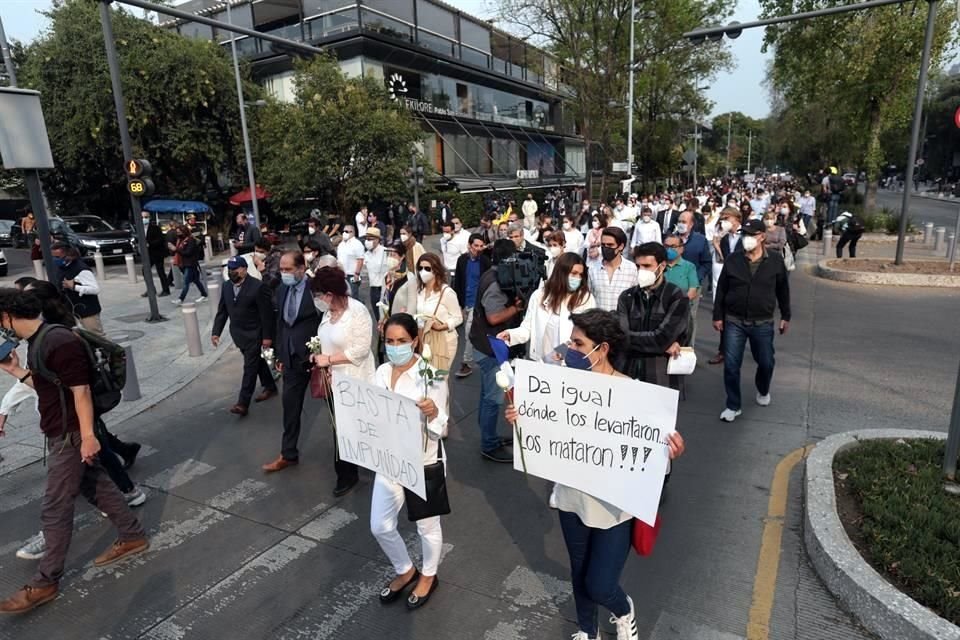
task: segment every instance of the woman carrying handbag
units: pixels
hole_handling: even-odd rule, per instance
[[[388,604],[398,600],[408,588],[412,587],[406,602],[407,609],[414,610],[426,605],[439,583],[436,576],[441,557],[442,539],[440,516],[450,512],[446,497],[445,474],[440,438],[447,422],[446,408],[448,395],[446,381],[429,383],[424,370],[433,369],[416,354],[420,348],[417,323],[410,314],[400,313],[390,317],[383,327],[388,362],[376,369],[373,384],[415,400],[423,416],[424,459],[427,501],[421,500],[398,484],[379,474],[375,478],[371,502],[371,531],[393,566],[397,576],[383,587],[379,595],[381,603]],[[422,547],[423,566],[420,571],[413,565],[405,544],[398,531],[398,514],[406,501],[408,510],[408,519],[416,521]]]
[[[579,629],[573,640],[594,640],[599,638],[598,611],[600,605],[611,612],[617,640],[639,640],[633,601],[618,584],[633,540],[633,516],[609,503],[574,488],[557,485],[559,519],[571,566],[571,579]],[[627,377],[615,369],[612,363],[624,347],[627,339],[616,313],[593,309],[571,316],[573,328],[564,358],[565,366],[593,372],[598,375]],[[669,458],[674,460],[684,452],[684,442],[679,432],[668,435]],[[508,405],[505,413],[508,423],[515,424],[518,418],[517,408]]]

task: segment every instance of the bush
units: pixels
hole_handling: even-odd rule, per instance
[[[834,467],[840,482],[850,489],[862,510],[862,522],[846,523],[857,528],[862,537],[860,548],[871,565],[914,599],[956,624],[960,623],[960,499],[944,492],[941,466],[945,448],[943,440],[867,441],[837,456]]]

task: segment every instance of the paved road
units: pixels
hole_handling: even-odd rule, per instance
[[[448,442],[452,514],[444,519],[445,557],[434,602],[415,614],[379,605],[375,594],[390,572],[368,529],[370,478],[345,499],[333,499],[332,438],[321,404],[308,400],[301,466],[271,477],[260,475],[259,465],[276,454],[279,443],[279,400],[256,406],[243,421],[225,412],[234,401],[240,358],[233,351],[186,389],[120,427],[120,434],[150,446],[133,474],[150,489],[151,498],[140,511],[154,545],[146,555],[112,568],[92,569],[91,559],[112,541],[109,527],[83,506],[60,599],[27,617],[0,620],[0,639],[37,640],[68,635],[117,639],[293,638],[537,640],[566,637],[574,631],[567,561],[555,513],[546,508],[547,484],[479,458],[476,424],[477,378],[453,382],[452,407],[456,422]],[[959,294],[951,291],[862,287],[822,281],[794,274],[794,324],[777,343],[777,374],[770,408],[746,404],[743,417],[730,426],[716,420],[723,403],[719,369],[703,365],[690,381],[679,424],[688,441],[688,455],[677,463],[662,512],[665,525],[654,556],[629,559],[622,582],[636,602],[641,639],[648,640],[737,640],[746,637],[751,605],[773,595],[769,634],[753,637],[781,640],[868,639],[834,603],[810,569],[802,549],[801,467],[793,472],[775,594],[754,593],[754,582],[774,467],[787,453],[838,431],[867,427],[945,428],[960,349],[954,326]],[[28,579],[34,564],[14,559],[13,550],[37,529],[42,468],[38,463],[4,477],[0,505],[0,590],[12,590]],[[705,329],[698,350],[703,363],[715,347],[716,338]],[[414,551],[417,546],[413,527],[403,521],[403,532]],[[703,305],[700,321],[706,327],[710,305]]]
[[[4,247],[3,251],[8,261],[8,276],[16,277],[28,275],[33,275],[34,271],[32,260],[30,258],[30,250],[26,249],[16,249],[9,247]],[[125,263],[121,261],[112,260],[104,264],[108,275],[119,275],[125,273]],[[139,274],[140,265],[136,264]]]
[[[932,222],[937,226],[945,226],[951,230],[956,226],[958,212],[960,214],[960,200],[954,199],[939,199],[927,198],[914,195],[911,199],[910,204],[909,218],[917,227],[922,222]],[[877,197],[879,206],[891,209],[899,215],[902,205],[902,193],[880,190]]]

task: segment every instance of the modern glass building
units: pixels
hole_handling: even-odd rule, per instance
[[[566,101],[571,92],[563,83],[563,69],[551,55],[439,0],[234,0],[231,9],[233,24],[325,48],[336,55],[345,74],[382,79],[392,98],[415,114],[424,130],[422,152],[443,180],[463,192],[583,185],[586,177],[585,147]],[[214,40],[226,46],[235,37],[239,52],[251,60],[254,77],[280,100],[293,100],[292,54],[280,46],[252,37],[234,35],[197,22],[164,22],[184,36]],[[226,22],[226,4],[212,0],[189,0],[176,8]]]

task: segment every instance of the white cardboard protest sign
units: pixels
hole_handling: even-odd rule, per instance
[[[334,374],[332,387],[334,398],[338,452],[341,459],[374,471],[403,486],[425,500],[423,444],[421,413],[414,400],[349,376]]]
[[[651,525],[655,522],[669,455],[666,437],[676,429],[678,394],[676,390],[624,378],[523,360],[517,362],[514,400],[518,413],[519,442],[514,446],[514,467],[522,472],[524,460],[528,473],[584,492],[623,510]]]

